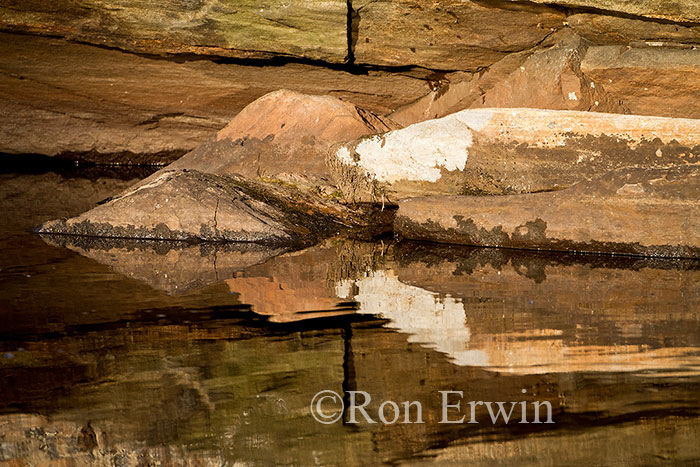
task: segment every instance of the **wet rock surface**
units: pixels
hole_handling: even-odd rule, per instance
[[[51,221],[40,226],[37,231],[43,233],[122,238],[197,241],[226,241],[277,244],[297,244],[312,242],[323,234],[334,233],[352,223],[359,223],[353,212],[343,206],[280,184],[267,184],[232,175],[218,175],[189,170],[165,170],[85,213],[74,218]]]
[[[498,247],[611,253],[663,257],[700,257],[700,206],[700,165],[689,165],[662,169],[620,169],[594,180],[580,183],[568,189],[553,192],[506,196],[480,197],[469,196],[417,198],[400,201],[394,229],[405,238],[452,243]]]
[[[621,167],[665,167],[676,164],[696,164],[700,159],[700,120],[606,114],[589,112],[532,110],[526,109],[478,109],[459,112],[443,118],[420,123],[379,136],[367,137],[334,149],[330,156],[331,169],[346,199],[360,200],[397,199],[413,196],[443,194],[496,194],[525,193],[561,189]]]

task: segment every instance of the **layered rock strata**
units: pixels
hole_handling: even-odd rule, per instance
[[[440,242],[493,247],[576,251],[671,257],[700,258],[700,166],[696,164],[660,169],[641,168],[616,170],[596,180],[582,182],[566,190],[520,195],[483,197],[467,196],[413,198],[401,201],[395,221],[395,231],[407,238]]]
[[[700,120],[607,114],[587,112],[519,109],[478,109],[459,112],[443,118],[419,123],[379,136],[366,137],[336,148],[329,156],[331,168],[340,189],[347,199],[359,201],[387,199],[396,200],[413,196],[443,194],[503,194],[526,193],[561,189],[623,167],[640,167],[651,168],[700,163]]]

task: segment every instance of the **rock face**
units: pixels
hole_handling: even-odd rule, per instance
[[[416,65],[439,70],[475,70],[492,65],[507,54],[533,48],[554,31],[564,26],[564,13],[546,6],[500,3],[496,6],[485,5],[481,2],[448,0],[432,6],[422,1],[384,0],[377,1],[362,0],[352,2],[353,14],[352,29],[353,35],[352,52],[357,63],[398,66]]]
[[[462,111],[440,119],[423,122],[384,135],[365,138],[339,147],[329,155],[336,182],[346,198],[356,200],[398,199],[424,194],[496,194],[525,193],[560,189],[622,167],[663,167],[676,164],[697,163],[700,159],[700,121],[696,120],[567,111],[552,111],[521,109],[479,109]]]
[[[581,62],[590,45],[569,31],[560,35],[558,42],[552,47],[529,54],[512,54],[493,66],[482,75],[471,75],[464,73],[454,73],[446,76],[433,91],[417,101],[397,109],[391,116],[392,120],[407,125],[434,118],[439,118],[467,108],[529,108],[592,111],[618,113],[629,113],[628,109],[606,91],[600,81],[596,83],[581,71]]]
[[[567,7],[593,9],[614,14],[624,14],[638,16],[655,19],[661,19],[683,23],[684,22],[700,22],[700,4],[697,0],[679,1],[657,0],[644,0],[632,2],[624,0],[534,0],[534,3],[542,3],[550,5],[559,5]]]
[[[272,244],[307,244],[349,227],[380,229],[387,224],[385,213],[372,213],[374,207],[366,206],[352,210],[338,201],[339,194],[333,191],[327,165],[327,152],[330,145],[345,138],[386,131],[397,126],[389,121],[341,100],[326,96],[309,96],[289,91],[278,91],[264,96],[247,107],[209,142],[105,203],[77,217],[52,221],[39,227],[39,232],[115,238],[253,242]]]
[[[700,164],[660,169],[619,169],[593,181],[582,182],[568,189],[554,192],[507,196],[483,197],[468,196],[418,198],[401,201],[395,222],[395,230],[405,238],[482,246],[615,253],[650,256],[683,257],[700,258]]]
[[[266,184],[245,179],[239,176],[214,175],[190,170],[165,170],[80,216],[47,222],[38,228],[38,232],[45,233],[119,238],[252,242],[277,245],[282,244],[300,244],[312,242],[320,235],[333,233],[354,220],[351,211],[336,203],[328,202],[282,185]]]
[[[211,140],[172,164],[170,168],[185,168],[220,174],[237,174],[251,178],[282,178],[300,184],[330,185],[330,174],[326,160],[329,147],[333,144],[369,134],[383,133],[400,127],[388,120],[347,102],[327,96],[310,96],[284,90],[266,95],[250,104]]]
[[[0,6],[2,29],[66,37],[75,40],[150,53],[191,53],[249,58],[268,57],[272,55],[291,55],[340,63],[347,59],[347,13],[346,2],[341,0],[296,0],[256,2],[246,0],[233,2],[219,1],[165,2],[156,9],[148,1],[108,0],[91,0],[77,4],[68,0],[60,0],[49,5],[38,2],[29,4],[15,0],[4,0]]]
[[[224,126],[247,105],[264,94],[284,88],[308,94],[326,94],[349,101],[372,112],[384,114],[421,96],[429,89],[423,80],[380,71],[358,75],[315,65],[292,63],[282,65],[260,66],[202,60],[176,62],[48,38],[0,33],[0,152],[55,155],[101,163],[167,163],[195,148]]]
[[[580,13],[567,16],[567,21],[570,27],[583,37],[597,44],[609,44],[641,46],[652,46],[689,47],[700,42],[700,26],[692,24],[676,24],[665,21],[650,21],[645,19],[620,16],[585,13]]]
[[[700,50],[690,49],[630,48],[621,48],[617,46],[590,47],[581,65],[582,71],[597,83],[601,83],[613,98],[624,102],[625,106],[633,113],[641,115],[654,115],[693,118],[700,118]]]

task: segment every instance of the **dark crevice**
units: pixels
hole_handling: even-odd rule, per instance
[[[355,50],[359,33],[359,23],[360,21],[359,10],[354,10],[352,4],[352,0],[346,0],[347,12],[347,51],[346,64],[353,67],[355,63]]]

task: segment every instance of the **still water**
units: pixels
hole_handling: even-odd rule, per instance
[[[448,465],[697,465],[700,461],[700,262],[507,251],[385,241],[370,243],[333,238],[301,252],[229,245],[203,245],[36,236],[30,228],[48,219],[76,214],[126,187],[147,173],[66,169],[0,174],[0,462],[18,465],[357,465],[434,463]],[[362,391],[372,398],[365,408],[373,423],[361,417],[354,425],[346,412],[336,424],[321,424],[312,417],[311,400],[321,390],[335,391],[348,405],[352,391]],[[422,406],[422,423],[383,423],[377,418],[383,401],[416,401]],[[480,406],[470,421],[469,401],[518,403],[509,424]],[[553,424],[520,423],[522,402],[526,421],[533,421],[535,402],[550,404]],[[465,423],[444,423],[442,391],[463,391],[448,396],[448,419]],[[334,400],[327,400],[322,409],[332,414]]]

